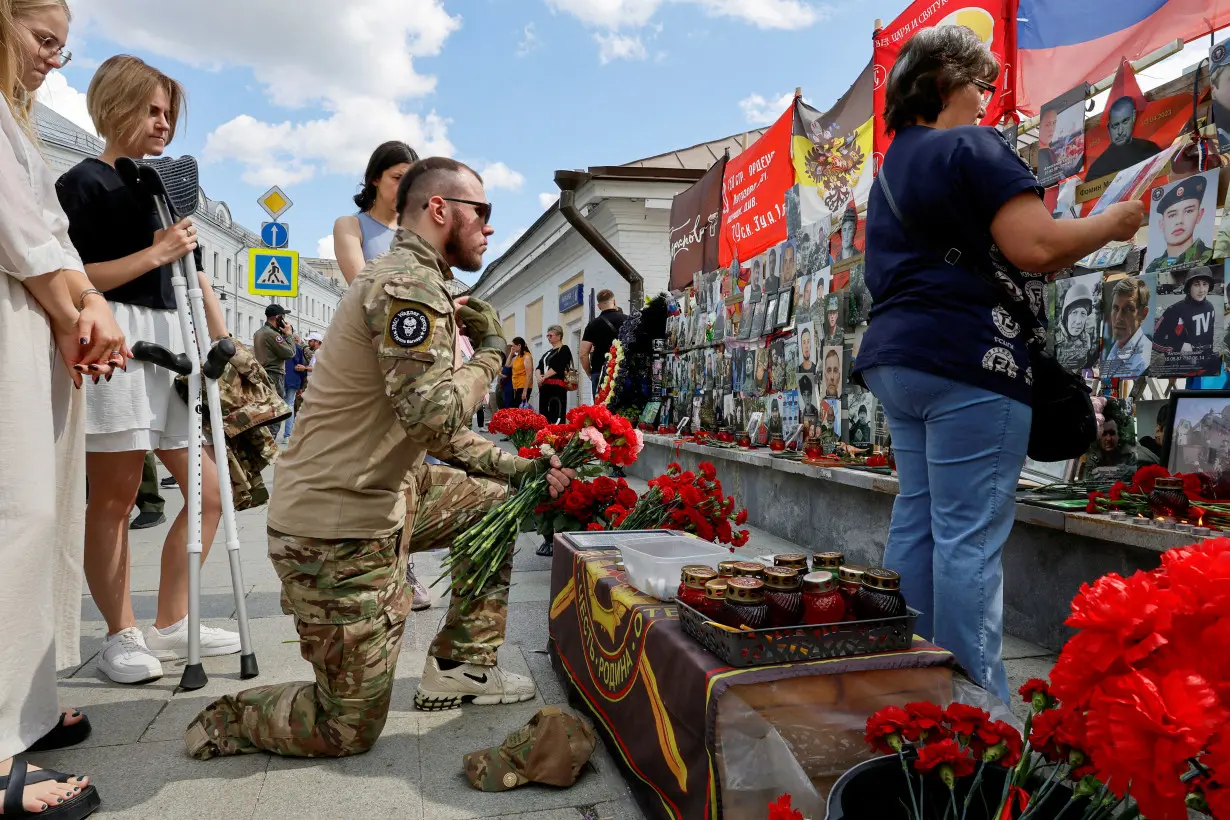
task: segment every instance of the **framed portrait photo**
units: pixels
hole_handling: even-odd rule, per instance
[[[780,329],[787,327],[790,323],[792,316],[792,308],[794,293],[794,288],[789,288],[781,291],[778,297],[777,311],[774,324],[775,328]]]
[[[1216,479],[1230,470],[1230,390],[1181,390],[1171,393],[1169,421],[1163,431],[1163,463],[1172,474],[1206,473]]]
[[[772,332],[776,327],[778,305],[780,300],[778,295],[775,294],[768,297],[764,323],[761,329],[761,335],[766,335]]]

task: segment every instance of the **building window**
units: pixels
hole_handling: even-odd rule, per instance
[[[226,327],[229,329],[232,327],[231,320],[231,308],[224,308],[224,314]]]
[[[219,275],[219,253],[215,251],[213,254],[213,263],[212,276],[214,280],[217,280]]]
[[[232,282],[232,261],[228,258],[226,261],[226,267],[225,271],[226,275],[226,281],[228,284]]]

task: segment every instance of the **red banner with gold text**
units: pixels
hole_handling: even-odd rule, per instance
[[[791,157],[791,145],[794,123],[794,103],[754,144],[727,162],[722,185],[722,226],[719,264],[726,268],[735,256],[743,263],[788,238],[785,212],[785,195],[795,182],[794,168]]]
[[[997,82],[998,92],[990,104],[984,124],[991,125],[998,123],[1005,111],[1012,111],[1011,88],[1011,65],[1015,60],[1015,16],[1016,0],[915,0],[907,9],[874,36],[875,152],[877,169],[892,140],[884,131],[885,90],[888,76],[903,46],[920,30],[934,26],[963,25],[974,31],[1000,62],[1001,72]]]

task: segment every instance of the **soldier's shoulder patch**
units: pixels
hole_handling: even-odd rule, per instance
[[[433,320],[438,314],[429,306],[416,302],[392,298],[389,303],[387,313],[386,344],[405,349],[419,348],[431,342]]]
[[[276,335],[276,341],[280,343],[284,343],[285,341],[284,337],[281,335]]]

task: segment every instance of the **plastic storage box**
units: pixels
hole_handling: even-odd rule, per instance
[[[719,562],[731,557],[728,549],[700,539],[688,537],[667,536],[648,538],[643,537],[624,541],[616,539],[629,583],[642,593],[664,600],[670,600],[675,597],[680,583],[682,567],[701,563],[716,569]]]

